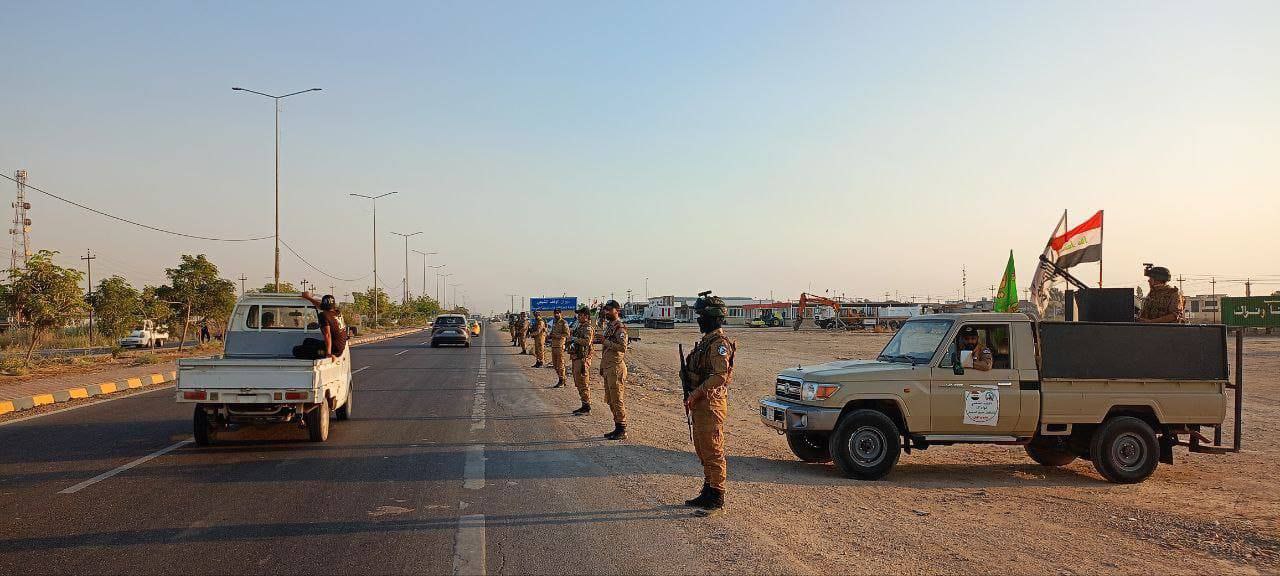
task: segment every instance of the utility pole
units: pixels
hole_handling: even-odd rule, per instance
[[[403,237],[405,242],[404,263],[404,283],[402,301],[402,305],[407,304],[409,297],[408,285],[409,263],[409,253],[408,240],[410,237],[422,234],[421,230],[417,232],[405,234],[405,233],[392,232],[392,234]]]
[[[516,295],[514,294],[505,294],[510,297],[510,302],[509,313],[513,313],[514,312],[515,304],[515,299]]]
[[[1180,274],[1178,278],[1179,288],[1179,293],[1183,295],[1185,295],[1184,289],[1183,286],[1184,279],[1182,275]]]
[[[92,261],[98,257],[91,254],[90,250],[86,248],[86,256],[79,259],[86,261],[87,273],[88,299],[92,301],[93,292],[92,277]],[[94,316],[93,307],[90,305],[89,314],[89,346],[92,347],[94,343]]]
[[[966,267],[962,266],[962,301],[967,301],[967,271]]]
[[[1211,295],[1210,297],[1216,300],[1214,311],[1214,323],[1216,324],[1218,321],[1218,309],[1220,308],[1220,304],[1221,300],[1216,298],[1216,277],[1211,277]]]
[[[646,302],[647,302],[649,298],[649,294],[648,281],[649,279],[646,275],[645,280],[644,291]]]
[[[423,287],[422,296],[428,296],[429,294],[427,286],[427,260],[430,255],[436,255],[436,252],[424,252],[416,250],[412,252],[423,256],[423,280],[422,285]]]
[[[997,287],[995,285],[991,285],[989,289],[990,289],[991,296],[991,300],[994,301],[996,291]]]
[[[275,115],[275,193],[274,276],[275,291],[280,292],[280,243],[279,226],[280,222],[279,165],[280,154],[279,149],[280,137],[279,122],[280,100],[294,95],[321,90],[320,88],[312,88],[278,96],[268,94],[239,87],[233,87],[232,91],[243,91],[270,98],[274,101]]]
[[[437,305],[440,305],[440,293],[439,286],[440,272],[435,272],[436,299]],[[448,264],[442,264],[437,266],[430,266],[430,268],[434,270],[438,270],[446,267]]]
[[[1247,297],[1251,297],[1251,279],[1246,279],[1245,284],[1245,296]]]
[[[238,279],[240,280],[242,289],[241,293],[242,297],[246,291],[246,287],[245,283],[247,279],[246,275],[243,272]]]
[[[376,327],[378,322],[378,287],[377,264],[377,237],[376,214],[376,200],[391,195],[396,194],[399,192],[394,191],[375,196],[369,196],[361,194],[351,193],[348,195],[372,200],[373,207],[373,232],[372,236],[373,240],[373,273],[372,284],[373,288],[372,292],[373,298],[373,326]]]

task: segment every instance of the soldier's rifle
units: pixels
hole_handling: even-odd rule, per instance
[[[682,342],[678,347],[680,375],[683,393],[683,404],[691,443],[694,443],[691,413],[687,403],[689,397],[693,389],[693,385],[687,372],[687,366],[683,349]]]

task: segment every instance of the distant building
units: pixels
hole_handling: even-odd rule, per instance
[[[1206,295],[1184,296],[1184,309],[1186,321],[1190,323],[1218,323],[1222,321],[1221,312],[1221,300],[1225,294],[1210,294]]]

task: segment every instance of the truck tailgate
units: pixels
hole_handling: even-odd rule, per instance
[[[207,390],[246,389],[261,390],[312,389],[318,385],[319,361],[288,359],[232,359],[215,358],[182,360],[179,364],[177,389],[203,389]]]

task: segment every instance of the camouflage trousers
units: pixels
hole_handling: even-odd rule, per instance
[[[589,387],[590,381],[590,362],[585,359],[573,359],[571,365],[574,383],[577,389],[583,404],[590,404],[590,391]]]
[[[536,362],[540,363],[544,361],[545,340],[545,336],[541,334],[538,334],[530,337],[533,343],[534,354]]]
[[[727,464],[725,452],[723,429],[727,411],[727,399],[723,394],[695,405],[691,411],[693,423],[693,438],[696,453],[704,469],[704,477],[707,484],[716,489],[723,491],[727,480]]]
[[[602,369],[606,401],[610,408],[615,424],[626,425],[625,395],[625,382],[627,374],[626,363],[620,362],[613,366]]]
[[[551,350],[552,364],[559,380],[563,381],[566,375],[565,366],[565,351],[562,339],[553,339],[551,342]]]

